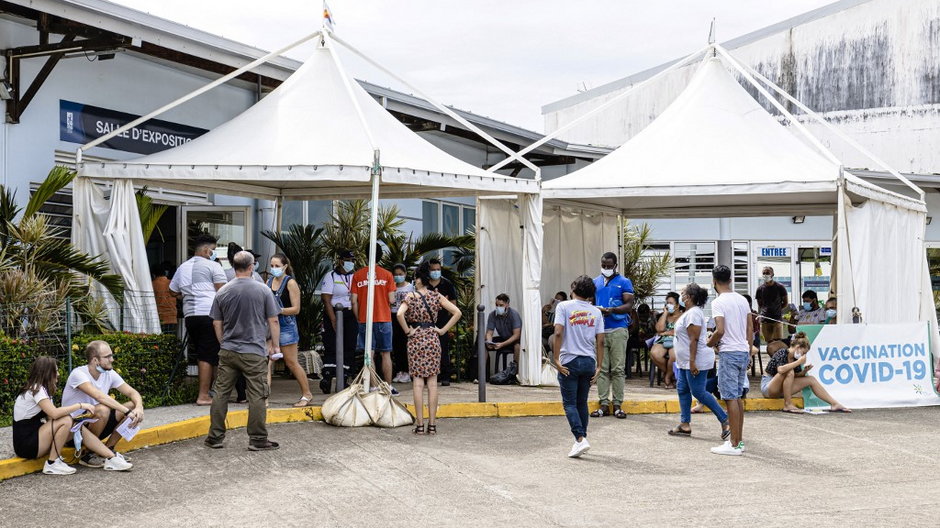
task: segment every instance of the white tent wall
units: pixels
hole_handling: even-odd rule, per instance
[[[111,322],[117,328],[140,333],[161,333],[160,324],[149,274],[149,269],[133,184],[130,180],[116,180],[112,188],[110,200],[106,199],[101,188],[87,178],[79,177],[73,181],[74,221],[72,232],[72,242],[79,249],[89,254],[104,258],[110,266],[110,271],[123,277],[125,284],[123,319],[120,305],[101,284],[95,283],[95,291],[105,302]]]
[[[618,216],[606,212],[555,205],[543,206],[539,197],[518,199],[480,199],[478,207],[478,300],[491,311],[495,295],[507,293],[515,307],[520,310],[524,322],[520,382],[525,385],[541,384],[541,306],[558,291],[569,292],[571,280],[582,274],[594,276],[602,254],[607,251],[618,253]]]
[[[837,240],[837,254],[838,280],[836,284],[838,303],[838,320],[843,323],[852,322],[852,307],[859,307],[865,323],[904,323],[914,321],[926,321],[930,323],[932,352],[935,358],[940,357],[940,338],[924,243],[926,212],[871,199],[855,206],[841,193],[841,210],[838,216],[845,220]]]

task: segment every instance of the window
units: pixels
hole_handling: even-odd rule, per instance
[[[737,241],[732,243],[733,251],[733,280],[734,290],[741,295],[749,294],[749,243],[746,241]]]
[[[424,200],[422,204],[422,233],[429,233],[438,232],[448,235],[455,235],[472,234],[475,228],[476,214],[475,207],[429,200]],[[444,250],[440,255],[444,264],[450,267],[454,262],[454,255],[452,251]]]
[[[474,208],[464,207],[463,210],[463,229],[462,233],[466,234],[468,233],[473,234],[475,231],[475,221],[476,213]]]
[[[665,295],[673,289],[672,269],[669,274],[660,278],[655,287],[654,294],[647,302],[653,310],[661,310],[665,303]],[[661,243],[654,242],[650,244],[648,249],[644,250],[643,256],[659,256],[671,252],[671,244],[667,242]]]
[[[304,225],[304,202],[300,201],[285,201],[283,204],[281,225],[285,230],[294,225]]]
[[[321,226],[329,222],[333,211],[333,202],[329,200],[313,200],[307,202],[307,218],[306,223],[316,226]]]
[[[440,203],[432,201],[423,201],[422,206],[422,219],[423,223],[422,230],[423,233],[438,232],[440,231]]]

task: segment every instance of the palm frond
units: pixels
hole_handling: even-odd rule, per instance
[[[57,193],[72,182],[76,176],[77,172],[66,167],[62,166],[56,166],[51,170],[46,178],[33,194],[27,204],[23,217],[25,219],[30,217],[37,213],[43,205]]]
[[[142,189],[138,190],[135,194],[145,244],[149,241],[155,229],[160,236],[162,241],[163,236],[158,227],[158,224],[164,213],[168,210],[168,206],[163,204],[155,204],[152,197],[147,194],[148,189],[145,185]]]

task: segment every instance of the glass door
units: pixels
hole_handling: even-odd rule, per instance
[[[182,207],[182,225],[186,232],[185,236],[180,236],[182,260],[188,259],[194,251],[194,241],[197,236],[203,233],[207,233],[218,238],[216,253],[218,260],[226,270],[231,267],[227,259],[227,246],[228,242],[234,242],[244,248],[249,248],[249,239],[251,231],[250,218],[250,207],[199,206],[199,207]]]
[[[828,245],[824,246],[820,245],[799,244],[796,251],[798,269],[800,270],[800,291],[796,294],[801,296],[803,291],[812,290],[816,292],[821,304],[825,302],[829,295],[832,264],[832,248]]]
[[[752,242],[753,251],[752,286],[749,292],[753,297],[757,289],[763,282],[762,272],[765,267],[773,268],[775,281],[783,285],[787,290],[789,302],[793,303],[793,292],[794,244],[790,242]]]

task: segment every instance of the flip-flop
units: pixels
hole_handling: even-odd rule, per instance
[[[842,409],[830,409],[829,412],[832,413],[850,413],[854,412],[850,409],[844,408],[840,408]]]
[[[668,435],[673,436],[690,437],[692,434],[691,430],[686,431],[682,429],[678,426],[676,426],[668,431]]]
[[[704,414],[706,410],[702,409],[693,409],[689,412],[692,414]]]
[[[804,410],[798,409],[782,409],[781,412],[792,414],[804,414],[805,412]]]
[[[613,414],[616,418],[620,419],[624,419],[628,416],[627,415],[622,409],[616,409]]]
[[[292,406],[295,408],[300,408],[308,406],[311,404],[311,399],[309,399],[305,397],[301,397],[298,402],[297,402]]]

